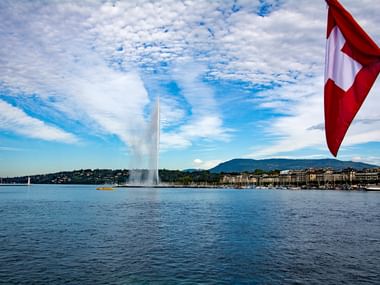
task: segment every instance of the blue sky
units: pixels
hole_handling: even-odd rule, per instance
[[[172,169],[197,168],[209,168],[223,161],[234,158],[320,158],[331,157],[326,146],[323,127],[323,83],[326,13],[325,1],[294,0],[192,1],[163,0],[158,1],[18,1],[0,1],[0,176],[24,175],[85,168],[131,168],[131,151],[144,153],[144,143],[141,134],[148,124],[150,110],[159,96],[161,104],[161,126],[160,167]],[[342,144],[338,158],[380,164],[380,84],[378,79]],[[380,40],[380,2],[371,0],[343,0],[341,1],[378,44]]]

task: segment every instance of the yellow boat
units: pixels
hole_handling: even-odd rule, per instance
[[[97,187],[96,190],[114,190],[114,188],[112,187]]]

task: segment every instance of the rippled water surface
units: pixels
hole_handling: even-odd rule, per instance
[[[229,284],[380,284],[380,193],[366,192],[259,190],[131,189],[120,189],[116,191],[96,191],[94,186],[72,186],[34,185],[30,187],[0,187],[0,284]]]

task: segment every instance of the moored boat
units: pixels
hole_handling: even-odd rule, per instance
[[[97,187],[96,190],[101,190],[105,191],[114,190],[114,188],[112,187]]]
[[[380,185],[375,185],[371,186],[368,186],[364,188],[366,191],[380,191]]]

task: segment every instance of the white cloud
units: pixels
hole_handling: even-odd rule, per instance
[[[27,150],[23,148],[18,148],[6,146],[0,146],[0,151],[10,151],[14,152],[25,151]]]
[[[277,108],[273,110],[282,116],[264,122],[265,132],[271,139],[272,143],[255,151],[247,156],[252,157],[259,158],[276,155],[277,156],[294,151],[312,147],[325,149],[324,153],[328,156],[325,140],[324,128],[323,99],[323,78],[310,78],[297,83],[276,89],[263,92],[259,100],[254,100],[255,104],[265,108]],[[343,147],[370,142],[380,141],[380,114],[376,111],[380,109],[380,101],[378,99],[380,92],[380,84],[378,81],[372,89],[350,128],[342,144]],[[282,107],[277,109],[278,105]]]
[[[212,88],[202,82],[201,77],[205,70],[204,66],[197,64],[191,64],[188,63],[178,66],[173,69],[173,76],[181,89],[181,94],[190,106],[189,112],[191,115],[186,117],[183,124],[177,128],[172,129],[163,133],[161,142],[164,148],[168,148],[173,147],[182,148],[190,146],[193,140],[202,139],[226,141],[230,139],[230,130],[223,126],[223,121],[219,112],[214,93]]]
[[[139,3],[129,2],[104,3],[98,12],[91,15],[88,22],[96,36],[96,50],[107,57],[111,55],[121,59],[126,66],[131,63],[142,65],[155,66],[162,61],[178,63],[187,62],[194,58],[201,62],[208,63],[210,75],[222,78],[247,80],[256,83],[269,83],[275,80],[292,80],[295,72],[303,73],[306,69],[308,73],[318,70],[319,59],[323,52],[320,47],[323,46],[323,36],[318,38],[319,34],[323,35],[325,26],[324,7],[318,3],[297,3],[291,2],[280,5],[267,17],[262,17],[256,13],[262,1],[238,4],[240,10],[234,10],[234,3],[226,1],[172,1],[156,1]],[[303,59],[307,56],[308,60]]]
[[[144,144],[139,135],[145,126],[147,116],[145,111],[150,102],[146,89],[138,71],[140,66],[147,63],[158,64],[160,60],[169,60],[174,56],[179,63],[186,56],[181,45],[186,45],[184,40],[187,36],[187,21],[197,25],[200,20],[197,15],[188,14],[196,5],[204,15],[210,9],[216,9],[217,4],[208,5],[197,3],[186,3],[165,2],[145,3],[119,2],[111,3],[83,2],[55,2],[45,3],[37,2],[13,2],[1,3],[3,20],[0,29],[0,38],[3,44],[0,50],[0,86],[10,91],[17,99],[31,95],[40,97],[49,107],[62,113],[64,117],[84,125],[90,134],[114,134],[132,148],[138,148]],[[162,136],[164,145],[185,147],[191,145],[193,140],[201,138],[214,139],[227,138],[226,132],[223,128],[223,122],[217,111],[212,92],[200,79],[188,78],[188,74],[197,77],[199,72],[182,72],[183,77],[176,79],[184,81],[185,98],[192,107],[192,117],[186,117],[185,111],[176,104],[176,99],[167,96],[162,99],[162,112],[163,126],[177,126],[180,134],[170,133]],[[172,31],[168,37],[165,31],[157,32],[161,26],[166,26]],[[165,41],[167,48],[155,45],[152,41]],[[186,17],[182,20],[178,20],[178,14],[182,11]],[[190,92],[189,87],[198,87],[197,94]],[[214,112],[205,117],[206,110]],[[200,129],[199,133],[194,132],[194,126]],[[157,17],[160,13],[166,17]]]
[[[222,160],[214,160],[202,161],[202,160],[198,158],[193,160],[193,164],[196,169],[205,169],[207,170],[212,168],[223,162]]]
[[[325,144],[323,102],[323,75],[325,31],[321,29],[325,27],[326,9],[321,9],[319,1],[314,1],[308,5],[301,5],[299,1],[286,1],[282,8],[273,13],[263,21],[269,21],[264,25],[260,25],[260,30],[270,26],[270,22],[276,19],[279,26],[277,31],[268,33],[269,40],[264,38],[264,46],[272,41],[272,47],[266,46],[264,50],[260,50],[266,54],[267,50],[273,59],[263,58],[264,64],[260,70],[263,76],[267,76],[265,65],[271,70],[278,68],[279,80],[270,75],[268,79],[281,84],[277,87],[260,93],[252,102],[259,108],[270,109],[275,113],[281,115],[264,122],[265,129],[264,131],[271,143],[265,147],[258,148],[247,156],[258,158],[270,156],[294,156],[294,151],[311,148],[325,156],[329,155]],[[380,107],[378,96],[380,92],[378,81],[371,91],[343,141],[342,147],[371,142],[380,142],[380,130],[379,115],[377,111]],[[374,20],[380,8],[380,4],[367,1],[359,3],[347,0],[342,2],[366,30],[376,39],[380,38],[380,29]],[[284,77],[290,83],[280,82],[284,79],[282,71],[283,63],[289,66],[289,70],[295,71],[293,79]],[[288,30],[288,35],[282,34],[281,27]],[[271,69],[268,64],[272,64],[276,67]],[[286,20],[293,22],[285,25]],[[278,64],[273,61],[280,60]],[[296,28],[292,25],[296,23]],[[279,52],[283,52],[283,56]],[[296,68],[292,67],[296,64]]]
[[[28,137],[51,141],[60,141],[68,143],[74,143],[78,141],[76,137],[72,134],[53,126],[47,124],[35,118],[29,116],[21,110],[1,100],[0,101],[0,129],[8,131],[12,131],[17,133]],[[13,149],[7,148],[1,147],[2,150],[15,150]]]
[[[374,156],[355,156],[350,159],[353,161],[358,162],[362,162],[366,163],[380,166],[380,157]]]
[[[185,1],[167,0],[165,1],[131,1],[95,2],[56,2],[44,3],[37,1],[29,3],[11,1],[2,3],[4,17],[2,25],[4,29],[11,27],[13,32],[2,36],[12,44],[21,40],[26,43],[24,50],[29,52],[17,55],[17,62],[23,64],[30,55],[40,63],[46,53],[67,57],[82,63],[83,51],[92,50],[102,58],[109,61],[113,67],[150,66],[157,67],[162,61],[176,63],[188,62],[194,59],[207,64],[209,74],[224,78],[240,79],[254,83],[268,83],[280,81],[294,81],[295,76],[302,77],[320,72],[323,61],[326,15],[325,3],[318,1],[265,1],[265,5],[273,6],[271,13],[264,17],[257,14],[264,1],[239,1],[235,3],[228,1]],[[371,0],[357,1],[343,0],[342,2],[375,38],[380,35],[380,28],[376,21],[380,4]],[[12,53],[18,53],[19,46]],[[55,70],[51,67],[46,73]]]
[[[253,154],[261,156],[293,151],[309,147],[324,147],[324,134],[322,130],[314,127],[323,124],[322,81],[324,58],[326,15],[326,4],[318,1],[293,1],[267,2],[276,8],[266,17],[261,17],[255,13],[263,2],[250,2],[238,1],[239,10],[234,14],[230,2],[217,2],[189,1],[185,3],[176,1],[150,3],[141,6],[138,13],[124,4],[118,8],[122,13],[110,16],[105,15],[95,28],[99,33],[99,37],[107,43],[116,43],[115,39],[125,39],[122,55],[130,55],[131,60],[153,65],[161,60],[184,63],[195,57],[198,62],[207,62],[208,66],[207,70],[195,73],[207,72],[209,76],[224,79],[241,80],[256,84],[282,84],[275,91],[262,94],[261,108],[270,108],[276,113],[282,113],[282,118],[272,120],[266,124],[268,135],[276,138],[273,145]],[[227,133],[221,127],[221,118],[216,112],[215,116],[192,120],[174,133],[163,134],[165,144],[187,147],[192,144],[187,137],[194,136],[222,137]],[[375,20],[380,8],[380,4],[367,0],[359,4],[353,1],[341,1],[376,39],[380,34],[380,29]],[[352,136],[348,133],[347,145],[378,140],[378,131],[368,124],[365,132],[359,123],[351,128]],[[115,19],[120,19],[121,15],[129,15],[128,19],[137,25],[125,25],[115,29],[119,36],[110,36],[104,25],[113,26]],[[187,98],[188,102],[198,101],[191,106],[214,106],[213,97],[198,98],[191,94]],[[192,80],[193,66],[180,73],[179,82],[186,84],[186,79]],[[212,112],[194,109],[201,115]],[[146,11],[151,17],[144,17],[142,11]],[[369,112],[363,111],[364,117],[368,118]],[[195,95],[197,91],[197,86],[193,86]]]
[[[240,10],[233,12],[234,3],[227,1],[164,1],[155,1],[142,4],[134,9],[135,3],[124,3],[116,7],[106,4],[108,13],[92,18],[101,45],[124,45],[122,55],[136,62],[147,64],[154,64],[162,60],[176,62],[187,62],[190,57],[208,63],[209,74],[219,78],[245,80],[254,84],[265,83],[295,81],[295,77],[300,78],[321,73],[324,56],[326,16],[326,4],[319,1],[266,1],[268,5],[277,6],[268,16],[262,17],[256,13],[259,7],[263,5],[263,1],[237,2]],[[367,0],[359,4],[353,1],[342,1],[375,36],[380,34],[380,29],[375,20],[380,4]],[[111,12],[116,9],[119,13]]]
[[[195,140],[228,140],[231,132],[224,125],[216,97],[211,87],[204,83],[203,78],[241,80],[253,85],[282,85],[277,90],[262,93],[256,103],[262,108],[269,108],[283,116],[267,123],[267,136],[278,137],[273,146],[255,154],[262,156],[314,146],[324,145],[324,136],[321,130],[312,127],[323,123],[321,83],[324,55],[326,15],[325,3],[321,1],[266,1],[272,11],[264,17],[257,14],[264,1],[186,1],[166,0],[162,1],[63,2],[29,1],[2,1],[0,5],[1,20],[0,27],[0,88],[11,91],[20,101],[25,96],[38,96],[49,107],[61,113],[64,118],[82,124],[89,133],[100,135],[104,133],[116,135],[129,146],[139,146],[144,143],[136,135],[146,123],[146,110],[151,101],[145,88],[140,70],[173,69],[169,72],[181,88],[181,95],[191,110],[180,106],[177,99],[168,94],[162,100],[163,133],[161,142],[164,147],[190,147]],[[380,2],[369,0],[359,1],[341,0],[376,41],[380,36],[380,27],[377,22]],[[359,116],[374,123],[357,123],[350,130],[346,145],[378,140],[377,109],[377,102],[372,102]]]
[[[161,115],[160,120],[161,126],[163,129],[181,125],[186,115],[186,111],[185,110],[176,99],[167,95],[163,96],[160,96],[160,107]]]
[[[2,87],[11,91],[15,97],[21,98],[29,95],[38,96],[51,108],[59,111],[71,120],[79,122],[86,127],[89,133],[96,134],[108,133],[116,135],[130,146],[139,145],[135,140],[135,134],[145,122],[144,115],[144,108],[149,102],[148,96],[143,83],[136,71],[121,72],[110,67],[107,62],[94,51],[91,45],[91,34],[85,20],[98,9],[98,4],[91,2],[79,4],[67,2],[63,3],[52,2],[43,4],[39,2],[17,3],[13,2],[4,4],[4,21],[0,29],[0,35],[4,44],[0,50],[0,55],[2,67],[0,71],[0,83]]]

